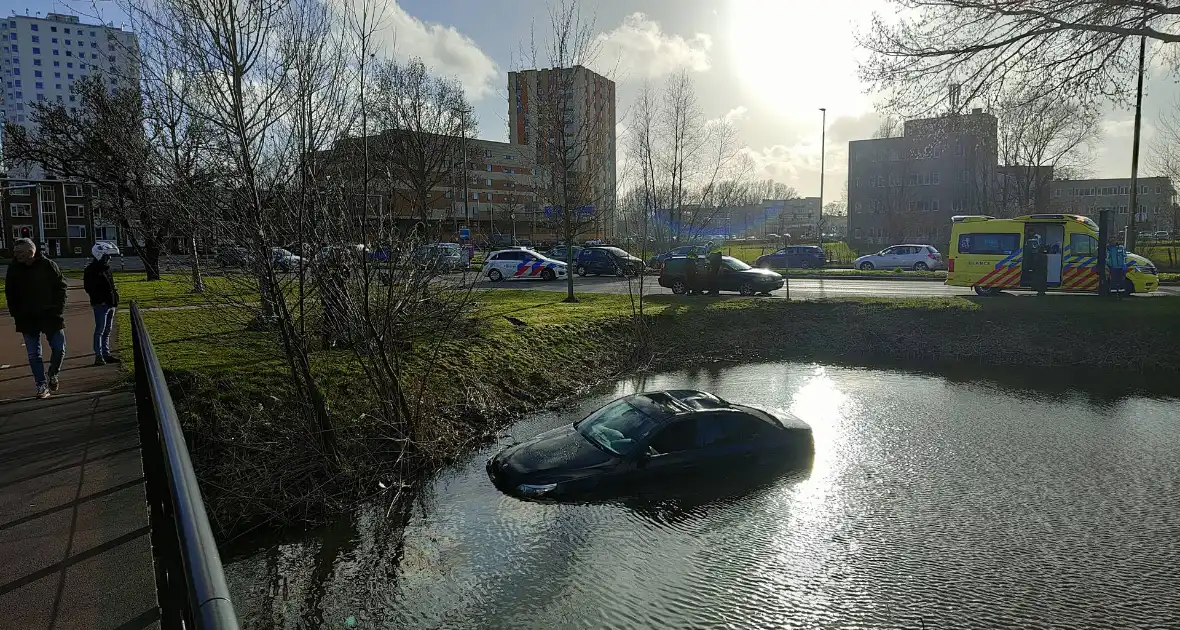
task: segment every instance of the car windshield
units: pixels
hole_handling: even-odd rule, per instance
[[[277,255],[286,257],[289,256],[294,256],[291,252],[285,249],[279,248],[275,248],[271,251]]]
[[[752,269],[751,266],[737,259],[729,257],[725,257],[723,260],[730,269],[738,271],[742,271]]]
[[[624,457],[628,456],[638,450],[640,441],[657,426],[653,419],[626,401],[617,401],[595,412],[577,424],[577,430],[585,438],[606,451]]]
[[[624,258],[628,258],[631,256],[623,250],[618,248],[611,247],[609,248],[603,248],[616,256]]]

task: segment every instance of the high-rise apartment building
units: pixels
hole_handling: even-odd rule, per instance
[[[559,147],[566,146],[565,159],[571,162],[572,170],[583,178],[579,184],[585,187],[574,197],[586,199],[593,208],[594,221],[586,236],[612,238],[617,188],[616,88],[614,82],[582,66],[568,68],[532,69],[508,73],[509,143],[533,146],[541,177],[552,172],[552,167],[560,162]],[[538,185],[538,194],[543,194],[548,186]],[[554,200],[544,199],[541,203],[550,204]]]
[[[0,69],[3,73],[3,89],[0,93],[0,119],[33,128],[33,104],[40,102],[57,102],[72,110],[78,99],[71,89],[74,81],[99,73],[111,89],[139,85],[138,42],[135,34],[112,25],[82,23],[77,16],[49,13],[45,17],[15,15],[0,19]],[[35,172],[11,172],[15,176],[38,178],[42,174]],[[0,171],[14,168],[0,159]],[[4,140],[0,135],[0,151]]]

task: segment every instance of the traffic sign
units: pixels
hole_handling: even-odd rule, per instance
[[[461,239],[470,239],[470,230],[466,227],[462,227],[459,231],[459,235]]]

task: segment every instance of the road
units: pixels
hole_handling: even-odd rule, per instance
[[[940,281],[895,280],[815,279],[790,279],[789,284],[789,294],[792,299],[842,298],[849,297],[946,297],[975,295],[970,288],[947,286]],[[610,277],[575,277],[575,290],[580,292],[622,294],[638,290],[638,282]],[[482,281],[475,284],[478,289],[493,288],[537,290],[563,292],[567,289],[564,281],[515,281],[496,283]],[[655,277],[646,277],[645,292],[649,294],[671,294],[671,290],[658,286]],[[1164,286],[1150,296],[1180,296],[1180,286]],[[784,288],[772,293],[772,298],[786,298],[788,291]]]

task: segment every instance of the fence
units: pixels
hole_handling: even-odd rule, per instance
[[[146,491],[150,514],[151,538],[162,627],[204,630],[237,630],[238,624],[225,579],[220,558],[207,517],[180,424],[159,362],[137,305],[133,301],[131,308],[135,387]]]

